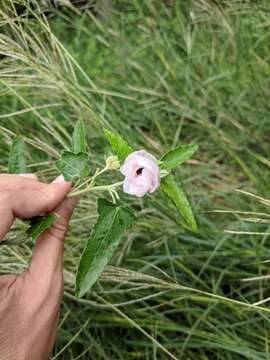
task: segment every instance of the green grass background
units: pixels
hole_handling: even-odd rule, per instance
[[[194,157],[175,172],[178,181],[183,183],[194,209],[199,225],[199,233],[193,234],[181,228],[175,208],[158,193],[142,200],[126,197],[126,201],[137,211],[139,220],[133,231],[124,239],[112,262],[94,288],[81,300],[74,299],[74,276],[81,252],[96,216],[96,195],[84,196],[74,215],[66,241],[65,258],[65,291],[57,340],[52,359],[229,359],[269,359],[270,310],[266,299],[270,296],[269,278],[269,252],[270,203],[236,191],[244,190],[269,199],[270,107],[270,62],[269,1],[206,1],[114,1],[111,14],[105,17],[95,16],[89,12],[59,11],[48,18],[38,15],[38,6],[16,15],[15,4],[23,2],[5,0],[0,10],[0,172],[6,172],[8,151],[14,134],[22,134],[28,143],[29,171],[35,171],[43,181],[51,180],[57,173],[53,163],[62,149],[69,147],[74,123],[79,118],[85,120],[92,168],[101,167],[109,150],[101,130],[105,126],[120,132],[136,149],[144,148],[158,156],[177,144],[198,143],[199,150]],[[1,246],[0,251],[0,272],[23,271],[31,256],[31,243],[17,247]],[[231,234],[223,230],[254,232],[262,234]],[[110,175],[103,182],[113,181]],[[233,211],[219,213],[213,210]]]

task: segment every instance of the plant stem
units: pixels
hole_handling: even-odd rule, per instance
[[[82,190],[72,192],[67,195],[68,198],[72,197],[82,195],[89,192],[96,191],[109,191],[114,188],[122,185],[123,183],[123,181],[109,185],[99,186],[90,186]]]

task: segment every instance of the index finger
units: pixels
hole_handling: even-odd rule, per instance
[[[41,214],[42,213],[47,213],[54,210],[63,200],[71,188],[71,182],[65,182],[63,178],[61,177],[50,184],[45,184],[37,185],[38,188],[33,188],[31,184],[30,188],[6,189],[0,190],[0,240],[6,235],[14,221],[15,218],[30,218]]]
[[[47,184],[39,181],[36,175],[32,174],[0,174],[0,192],[4,191],[5,190],[11,190],[30,189],[34,189],[38,190],[47,185],[49,184]]]

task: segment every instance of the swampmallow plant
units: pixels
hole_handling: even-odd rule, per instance
[[[172,201],[179,216],[179,223],[184,227],[192,231],[197,231],[197,225],[191,207],[182,187],[176,182],[172,173],[173,169],[180,165],[190,158],[197,149],[196,144],[182,145],[169,151],[159,159],[145,149],[135,149],[122,138],[119,134],[108,129],[104,129],[104,135],[111,147],[110,154],[105,154],[104,167],[93,171],[90,165],[91,157],[87,150],[85,125],[82,121],[78,121],[74,128],[70,150],[63,150],[59,158],[54,165],[60,174],[64,176],[65,180],[73,183],[72,191],[68,195],[69,197],[76,196],[84,196],[92,191],[98,194],[97,207],[98,214],[96,223],[91,229],[89,238],[81,255],[77,271],[75,288],[77,297],[81,297],[93,286],[116,251],[123,234],[131,229],[137,219],[134,209],[127,207],[126,203],[127,195],[141,198],[148,196],[152,197],[159,191],[164,193],[170,202]],[[13,140],[9,160],[9,173],[26,173],[25,145],[22,137],[18,137]],[[57,213],[51,213],[45,215],[25,220],[25,232],[28,238],[35,240],[57,219]],[[100,180],[105,172],[118,173],[119,181],[107,184],[100,184]]]

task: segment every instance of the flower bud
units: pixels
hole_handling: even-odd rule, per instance
[[[109,156],[106,160],[106,168],[109,170],[118,170],[116,169],[120,168],[120,163],[117,156]]]
[[[164,169],[160,170],[160,178],[163,178],[167,176],[168,174],[169,176],[169,171],[165,170],[167,169]]]

